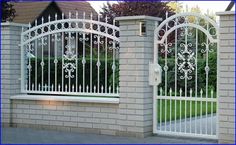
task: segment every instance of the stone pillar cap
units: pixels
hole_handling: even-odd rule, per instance
[[[118,21],[127,20],[151,20],[158,21],[162,21],[162,18],[150,16],[142,15],[138,16],[125,16],[117,17],[114,19]]]

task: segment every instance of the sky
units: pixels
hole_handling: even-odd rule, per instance
[[[230,1],[179,1],[183,3],[185,9],[187,4],[188,9],[189,8],[190,8],[197,5],[199,6],[203,13],[207,13],[207,11],[208,9],[210,13],[220,12],[225,11],[226,7],[227,7]],[[90,1],[91,6],[98,12],[100,11],[102,6],[104,6],[102,5],[108,1]],[[111,1],[111,3],[115,3],[117,1]],[[236,8],[232,8],[233,11]]]

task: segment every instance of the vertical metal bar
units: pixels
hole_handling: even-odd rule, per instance
[[[28,89],[30,92],[31,88],[30,90],[31,84],[31,51],[30,53],[31,47],[31,43],[29,43],[28,46],[28,78],[29,76],[28,83]]]
[[[93,87],[92,80],[93,66],[93,58],[92,60],[93,56],[93,33],[90,33],[90,91],[92,94],[92,85]],[[93,25],[91,21],[90,24],[90,28],[92,31],[93,27],[92,29]],[[92,21],[93,20],[93,16],[91,12],[90,18],[91,16],[90,20]]]
[[[51,84],[50,86],[50,55],[51,51],[50,46],[51,48],[50,44],[51,46],[50,40],[51,42],[50,33],[48,36],[48,88],[50,88]],[[51,90],[49,90],[49,91],[50,91]]]
[[[42,87],[41,90],[43,91],[44,77],[43,71],[44,69],[44,58],[43,53],[44,49],[43,51],[44,42],[44,38],[42,36],[41,41],[41,60],[42,58],[41,63],[41,76],[42,74],[41,79],[41,83]]]
[[[184,71],[185,75],[185,99],[186,97],[185,102],[185,128],[184,126],[185,130],[185,134],[186,133],[186,129],[187,117],[187,90],[188,92],[187,87],[187,79],[188,75],[187,77],[188,73],[187,71]],[[185,48],[187,52],[188,50],[187,51],[188,48],[188,40],[187,42],[188,36],[188,29],[189,28],[185,27]]]
[[[162,99],[160,99],[160,130],[162,130],[162,113],[163,115],[162,110]],[[162,88],[160,88],[160,96],[162,96],[163,95],[162,90]]]
[[[207,99],[208,97],[208,79],[209,71],[208,66],[209,68],[208,64],[208,60],[209,46],[209,41],[207,36],[206,38],[206,69],[205,67],[206,75],[206,97]],[[206,110],[205,116],[206,114],[205,118],[206,116],[205,121],[205,134],[207,134],[208,128],[207,129],[208,115],[208,102],[206,98]],[[209,23],[207,23],[207,31],[209,31]]]
[[[38,69],[37,65],[37,61],[38,53],[37,55],[38,48],[37,39],[35,39],[35,90],[38,90],[37,86],[38,88],[37,79],[37,73]]]
[[[182,132],[182,100],[180,98],[180,132]],[[180,87],[180,97],[182,97],[182,89]]]
[[[211,101],[211,125],[210,123],[211,127],[210,126],[211,129],[211,133],[209,134],[213,135],[213,101]],[[211,90],[211,97],[213,100],[213,90]]]
[[[164,67],[165,73],[165,98],[167,96],[167,72],[168,68],[167,63],[167,58],[168,44],[168,39],[166,36],[165,41],[165,69]],[[166,132],[166,128],[167,114],[167,100],[165,99],[165,130]],[[165,29],[167,33],[167,28],[168,28],[167,24],[165,24]],[[166,18],[168,18],[168,12],[166,12]]]
[[[177,45],[178,45],[177,40],[178,35],[177,34],[177,28],[175,31],[175,117],[174,124],[175,128],[174,126],[174,130],[176,133],[176,123],[177,109],[176,105],[178,104],[176,102],[177,100],[176,101],[177,97],[176,99],[177,93],[177,52],[178,54]],[[178,19],[176,17],[175,22],[175,27],[177,24]]]
[[[51,85],[50,82],[50,72],[51,68],[50,70],[50,65],[51,59],[50,61],[51,48],[50,50],[51,44],[51,38],[49,33],[48,38],[48,87],[49,89]],[[48,17],[48,22],[50,22],[50,14]],[[47,90],[50,91],[50,90],[51,89]]]
[[[54,86],[56,92],[57,90],[57,34],[55,34],[55,43],[54,47],[55,55],[54,61],[55,65],[55,88]]]
[[[198,80],[198,63],[197,65],[198,59],[198,29],[196,29],[196,41],[195,48],[196,46],[195,55],[195,98],[199,97],[196,95],[198,95],[197,91],[198,92],[197,88],[199,87],[197,86]],[[195,135],[197,132],[197,112],[198,110],[197,101],[195,101]]]
[[[170,118],[169,117],[170,124],[170,132],[172,129],[171,130],[172,126],[172,99],[168,100],[170,101],[170,116],[169,114]],[[172,89],[170,87],[170,96],[168,97],[172,97]]]
[[[71,39],[72,39],[71,32],[69,32],[68,45],[69,51],[68,49],[69,53],[73,54],[70,52],[72,52],[71,47],[72,46]],[[70,78],[71,74],[71,71],[68,71],[68,92],[70,92],[71,88],[71,76]],[[70,25],[69,28],[71,25],[71,23],[68,24]]]
[[[86,61],[85,56],[85,32],[83,32],[83,62],[82,60],[83,66],[83,86],[82,91],[85,92],[85,65]],[[83,20],[83,29],[85,29],[85,23]],[[85,19],[85,12],[83,15],[83,19]]]
[[[75,43],[76,47],[76,76],[75,74],[76,78],[76,83],[75,88],[76,88],[75,92],[78,92],[78,76],[79,78],[78,72],[78,68],[79,70],[78,65],[78,32],[76,32],[76,36],[75,41],[76,45]],[[76,25],[78,24],[77,22]]]
[[[200,107],[200,134],[202,134],[202,100],[203,90],[201,88],[200,95],[201,100],[200,104],[201,102]]]
[[[63,90],[61,90],[63,93],[64,89],[64,67],[63,69],[64,63],[64,50],[65,52],[64,47],[64,38],[65,36],[63,31],[62,34],[62,42],[61,40],[62,46],[62,71],[61,69],[62,73],[62,77],[61,75],[62,79],[62,84],[61,89]]]
[[[107,93],[107,48],[108,42],[107,41],[107,37],[105,37],[105,93]],[[107,35],[108,32],[107,27],[105,27],[105,31]],[[108,21],[107,20],[107,15],[105,20],[107,24]],[[114,92],[113,91],[113,93],[114,93]]]
[[[189,124],[190,128],[190,133],[192,133],[192,100],[190,100],[190,126]],[[190,90],[190,98],[192,98],[192,87]]]
[[[112,67],[113,73],[113,93],[115,93],[115,68],[116,70],[115,61],[115,50],[116,52],[115,40],[113,40],[113,63]],[[113,28],[113,36],[115,36],[115,31]],[[115,20],[113,20],[113,24],[115,27]]]

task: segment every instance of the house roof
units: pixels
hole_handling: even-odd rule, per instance
[[[12,4],[14,5],[13,7],[16,11],[15,17],[13,20],[13,22],[18,23],[23,23],[28,24],[26,23],[32,22],[40,16],[50,5],[54,3],[59,10],[65,14],[65,17],[68,17],[70,11],[72,14],[76,12],[76,9],[79,13],[79,16],[82,16],[84,11],[87,14],[85,15],[89,15],[92,13],[95,15],[97,15],[96,11],[93,9],[89,3],[84,1],[65,2],[59,1],[61,2],[48,1],[50,2],[17,2]]]

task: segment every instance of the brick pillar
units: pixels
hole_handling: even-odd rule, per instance
[[[21,93],[20,92],[20,68],[21,56],[19,44],[20,44],[20,36],[22,29],[22,27],[25,27],[25,25],[13,23],[1,23],[1,114],[2,120],[1,120],[3,125],[9,125],[10,119],[10,96]]]
[[[153,42],[155,25],[160,18],[145,16],[128,16],[126,17],[119,17],[115,20],[119,20],[120,30],[120,52],[119,56],[120,62],[120,95],[119,114],[118,125],[120,126],[119,135],[123,136],[127,136],[144,137],[148,135],[152,134],[152,125],[153,97],[153,90],[152,86],[149,86],[148,78],[149,66],[149,62],[153,60]],[[140,21],[146,21],[146,35],[140,37]]]
[[[218,76],[219,82],[219,107],[218,105],[219,111],[219,123],[218,127],[219,131],[219,143],[235,143],[235,12],[230,11],[232,12],[221,12],[216,14],[220,16],[219,41],[219,72]]]

